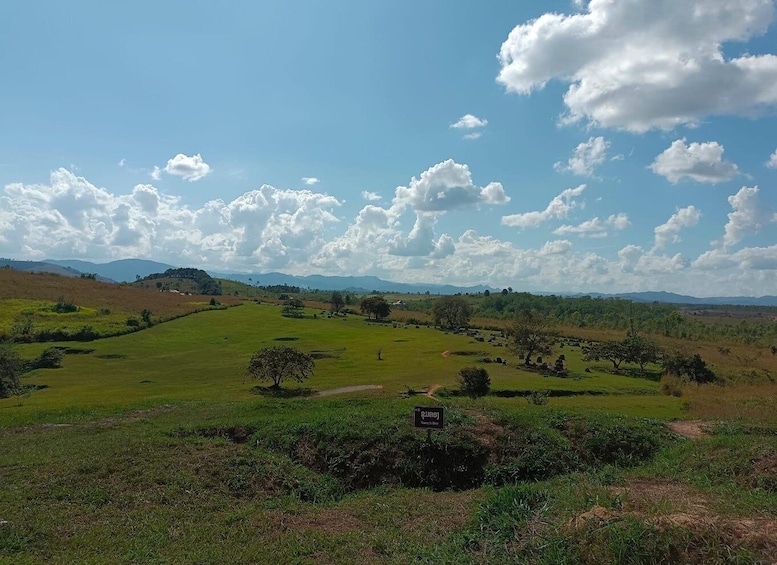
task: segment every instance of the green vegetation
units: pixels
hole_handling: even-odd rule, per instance
[[[652,563],[769,562],[776,544],[772,518],[777,508],[777,395],[767,375],[775,361],[770,351],[724,341],[683,352],[674,395],[661,394],[664,369],[650,351],[660,345],[646,333],[624,339],[627,330],[581,337],[558,337],[550,325],[542,347],[532,349],[530,357],[544,356],[543,367],[527,365],[510,347],[527,354],[529,346],[498,330],[458,333],[406,322],[394,312],[386,324],[364,324],[358,315],[320,315],[335,303],[328,292],[317,303],[299,306],[303,317],[284,317],[284,306],[264,300],[229,309],[215,309],[163,322],[164,303],[142,302],[131,312],[85,294],[60,292],[51,299],[23,297],[46,305],[50,316],[78,316],[103,309],[134,317],[143,330],[79,345],[22,343],[7,347],[22,394],[0,400],[0,562],[169,563],[251,563],[270,555],[279,562],[314,563],[369,561],[391,563]],[[412,428],[413,407],[419,405],[443,405],[447,427],[428,436]],[[611,341],[626,350],[615,371],[609,359],[589,354]],[[269,380],[292,399],[255,393],[251,375]],[[58,315],[50,309],[60,295],[79,307],[78,311]],[[686,439],[668,427],[677,424],[696,426],[697,439]],[[124,287],[125,291],[184,300],[184,296]],[[700,385],[704,368],[726,378]],[[470,374],[475,395],[458,378]],[[662,340],[660,347],[673,352],[678,343]],[[289,374],[275,362],[305,370]],[[315,360],[316,378],[306,381]]]
[[[459,386],[461,393],[473,399],[487,395],[490,390],[491,381],[487,371],[481,367],[465,367],[459,370]]]
[[[312,375],[315,365],[314,359],[309,355],[292,347],[282,346],[275,346],[262,349],[253,354],[249,363],[247,372],[250,377],[255,379],[272,381],[275,388],[279,388],[283,381],[293,380],[300,383]]]

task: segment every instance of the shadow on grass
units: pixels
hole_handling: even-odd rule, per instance
[[[253,394],[267,397],[278,398],[286,398],[307,397],[317,394],[316,390],[309,388],[293,388],[289,389],[269,386],[255,386],[249,391]]]

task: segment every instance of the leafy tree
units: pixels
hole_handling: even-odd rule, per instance
[[[661,356],[661,349],[659,345],[653,341],[637,335],[631,335],[625,339],[623,343],[626,350],[626,361],[630,363],[634,363],[640,366],[640,370],[644,372],[645,366],[649,363],[658,363]]]
[[[440,325],[444,325],[452,329],[467,325],[472,314],[472,309],[467,300],[460,296],[444,296],[434,301],[432,308],[432,316],[435,324]]]
[[[489,289],[486,289],[483,294],[484,294],[485,297],[489,297],[490,295],[491,294]]]
[[[680,352],[665,355],[663,359],[663,366],[665,371],[670,374],[701,384],[715,382],[718,378],[698,353],[690,356]]]
[[[13,348],[10,342],[0,342],[0,398],[6,398],[13,394],[19,390],[19,378],[23,368],[23,363],[17,352]]]
[[[309,355],[295,348],[286,346],[274,346],[261,349],[252,355],[248,368],[248,375],[252,378],[260,380],[273,380],[272,388],[279,388],[283,381],[292,379],[300,383],[312,375],[315,364],[314,359]]]
[[[342,308],[344,304],[344,300],[342,295],[339,291],[334,291],[331,296],[330,303],[331,301],[331,309],[333,313],[337,313]]]
[[[368,320],[371,315],[375,315],[376,321],[389,315],[391,308],[390,304],[385,299],[383,296],[376,295],[365,298],[361,301],[360,310],[368,315]]]
[[[589,361],[603,359],[610,361],[613,365],[614,370],[618,370],[620,366],[628,357],[628,350],[623,341],[607,341],[593,344],[585,355],[584,360]]]
[[[292,298],[287,300],[282,311],[282,315],[286,317],[299,318],[303,318],[303,311],[304,305],[302,301],[296,298]]]
[[[475,398],[487,395],[490,389],[490,378],[487,371],[483,368],[475,367],[464,367],[459,372],[458,380],[460,385],[460,391],[474,399]]]
[[[509,322],[506,329],[510,347],[516,354],[525,356],[526,364],[530,363],[531,358],[534,353],[550,355],[556,342],[557,334],[554,325],[550,319],[541,315],[525,311]]]

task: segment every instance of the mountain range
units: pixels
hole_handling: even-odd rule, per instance
[[[462,287],[450,285],[400,283],[388,281],[372,276],[326,276],[320,275],[298,276],[275,272],[260,274],[208,272],[212,277],[233,280],[251,285],[267,286],[283,284],[327,291],[341,290],[364,294],[374,291],[381,292],[443,294],[497,292],[501,290],[484,285]],[[177,267],[167,264],[148,260],[134,259],[119,260],[106,263],[96,263],[79,260],[69,260],[19,261],[0,258],[0,268],[4,267],[33,272],[50,272],[66,276],[78,277],[82,274],[96,274],[98,280],[114,282],[128,282]],[[777,296],[765,296],[707,297],[701,298],[660,291],[650,292],[610,293],[566,293],[534,292],[534,294],[555,294],[574,297],[589,296],[596,298],[620,298],[638,302],[657,302],[684,305],[720,305],[777,306]]]

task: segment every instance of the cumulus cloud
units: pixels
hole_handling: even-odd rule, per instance
[[[724,147],[716,142],[698,143],[694,142],[686,145],[686,139],[682,138],[675,141],[665,151],[658,155],[650,167],[655,173],[665,177],[670,183],[675,184],[685,177],[698,182],[714,184],[731,180],[739,174],[739,170],[736,164],[723,160]]]
[[[777,150],[775,150],[771,155],[769,159],[764,165],[768,168],[773,169],[777,168]]]
[[[728,216],[728,221],[725,226],[723,237],[712,243],[726,249],[737,244],[747,235],[756,233],[767,223],[777,222],[777,214],[761,201],[758,195],[759,191],[758,186],[750,187],[743,186],[736,194],[728,197],[728,201],[733,210]]]
[[[35,257],[81,257],[106,260],[129,257],[149,257],[178,264],[182,262],[212,267],[255,268],[293,267],[306,264],[307,258],[322,246],[324,226],[339,222],[331,211],[340,205],[338,200],[328,195],[309,191],[280,190],[266,184],[229,202],[213,200],[196,209],[185,207],[177,198],[165,195],[151,184],[136,185],[129,194],[114,194],[65,169],[52,172],[49,184],[8,184],[0,195],[0,235],[3,253]]]
[[[625,213],[620,213],[616,215],[610,215],[604,222],[598,217],[583,222],[577,226],[569,225],[563,225],[552,232],[556,235],[565,235],[576,234],[580,237],[602,238],[608,235],[608,228],[613,228],[617,230],[622,230],[628,227],[631,223]]]
[[[568,111],[562,122],[571,123],[584,120],[593,125],[642,132],[655,128],[671,129],[680,124],[695,124],[709,115],[753,115],[777,104],[777,56],[772,54],[726,57],[722,46],[728,42],[742,42],[766,32],[774,16],[774,2],[770,0],[684,0],[658,0],[648,3],[641,0],[591,0],[579,14],[548,13],[515,27],[501,46],[499,57],[501,67],[497,80],[509,91],[526,95],[543,88],[549,81],[556,80],[569,84],[563,98]]]
[[[398,211],[408,207],[418,212],[443,212],[471,207],[477,204],[505,204],[510,201],[501,184],[494,181],[483,188],[473,185],[470,171],[466,164],[459,164],[450,159],[432,166],[421,174],[419,178],[413,177],[408,186],[401,186],[396,188],[393,206]]]
[[[586,187],[585,183],[578,186],[579,187],[565,189],[563,192],[552,199],[544,210],[540,211],[533,211],[529,212],[503,216],[501,220],[502,225],[524,228],[529,227],[536,227],[548,220],[566,218],[571,210],[579,206],[578,202],[574,198],[581,195]]]
[[[371,202],[380,201],[381,199],[380,195],[375,192],[366,191],[362,191],[361,195],[363,199]]]
[[[676,243],[681,241],[679,233],[683,227],[693,227],[697,225],[701,216],[700,212],[695,206],[691,205],[687,207],[679,209],[671,216],[667,222],[654,228],[654,249],[660,249],[671,243]]]
[[[488,120],[479,118],[471,114],[464,114],[457,122],[451,124],[449,128],[458,129],[474,129],[484,127],[488,124]]]
[[[595,167],[603,163],[606,159],[606,152],[611,144],[602,137],[590,137],[588,141],[579,144],[566,164],[560,161],[555,163],[554,167],[557,171],[570,172],[576,175],[589,177],[593,176]]]
[[[313,186],[319,183],[320,183],[320,179],[315,177],[302,177],[302,181],[305,185],[309,186]]]
[[[162,171],[161,170],[158,166],[154,166],[152,172],[151,170],[150,176],[152,179],[157,181],[161,180],[161,175]]]
[[[123,158],[117,163],[119,167],[124,167],[126,164],[126,160],[127,159]]]
[[[183,154],[179,154],[169,159],[163,171],[171,175],[178,176],[190,182],[195,182],[206,176],[212,172],[211,166],[204,162],[200,154],[196,154],[190,157]]]

